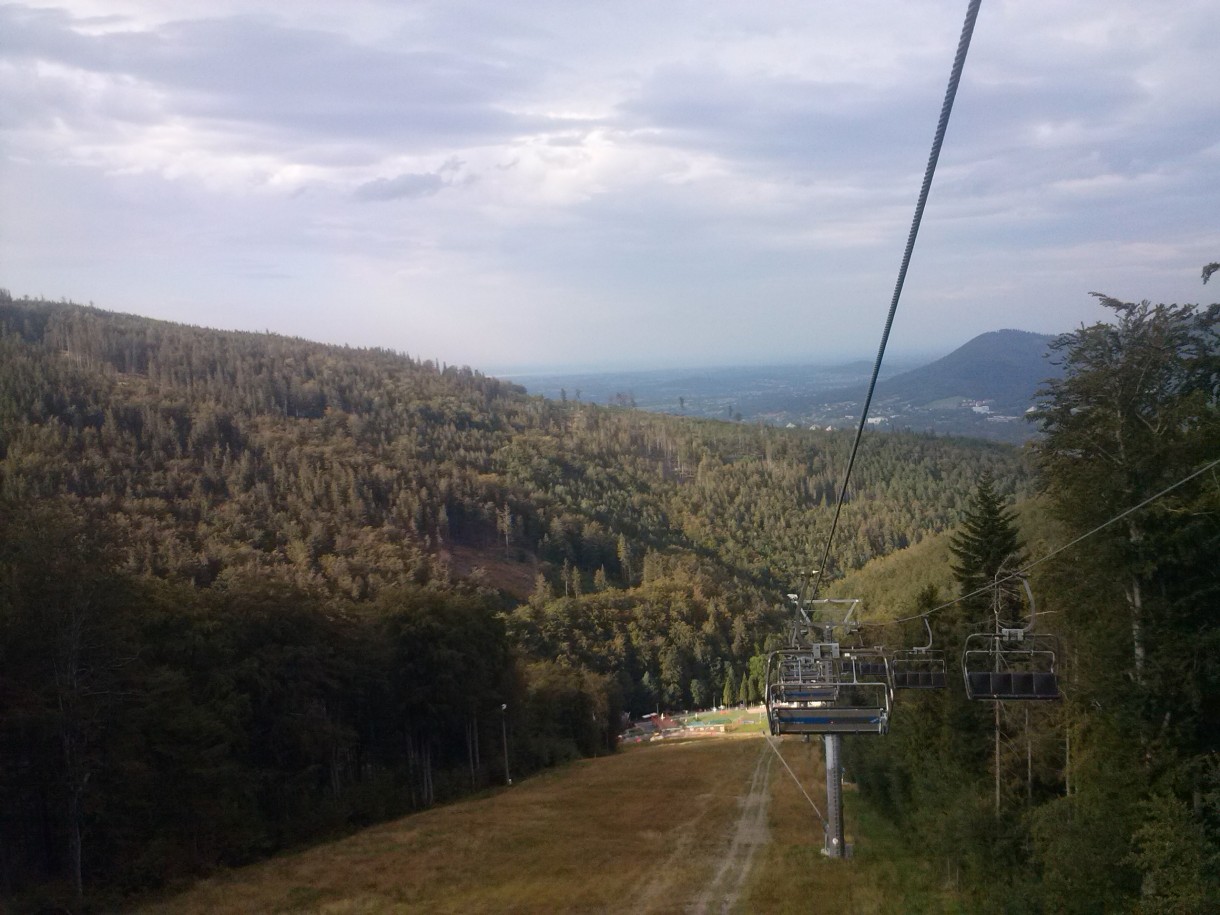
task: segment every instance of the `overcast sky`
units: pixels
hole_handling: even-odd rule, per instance
[[[866,0],[406,2],[402,0],[75,0],[0,6],[0,284],[12,291],[213,327],[264,330],[353,345],[376,345],[491,371],[544,367],[646,367],[840,361],[875,354],[965,11],[965,0]],[[890,345],[894,351],[940,355],[982,332],[1009,327],[1054,334],[1102,318],[1091,289],[1130,300],[1211,301],[1220,296],[1199,281],[1203,264],[1220,259],[1220,4],[1212,0],[985,0]]]

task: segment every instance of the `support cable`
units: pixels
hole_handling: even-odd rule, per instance
[[[775,753],[795,783],[810,805],[825,828],[829,828],[829,823],[803,786],[798,777],[797,777],[775,745],[775,739],[767,734],[765,738],[768,744]]]
[[[812,596],[816,597],[826,568],[842,508],[845,501],[852,472],[878,379],[882,362],[930,190],[971,39],[981,0],[970,0],[963,25],[947,88],[912,222],[859,423],[824,551],[813,586]],[[802,582],[800,597],[803,601],[811,572],[807,572]]]

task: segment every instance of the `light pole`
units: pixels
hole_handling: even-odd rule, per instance
[[[509,770],[509,761],[507,737],[506,722],[506,717],[507,703],[501,705],[502,719],[502,739],[503,743],[506,784],[510,786],[513,784]]]

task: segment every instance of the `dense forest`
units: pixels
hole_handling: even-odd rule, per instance
[[[380,350],[356,350],[270,335],[222,332],[5,295],[0,296],[0,848],[0,892],[23,905],[55,899],[101,902],[449,798],[564,759],[611,750],[623,714],[758,698],[761,655],[781,625],[781,598],[825,535],[851,436],[651,415],[623,408],[547,401],[475,372]],[[1028,493],[1033,480],[1022,454],[1008,447],[926,436],[878,435],[868,437],[840,523],[834,571],[850,570],[956,524],[983,473],[1008,497]]]
[[[986,476],[977,483],[962,525],[955,532],[920,545],[919,557],[941,557],[935,577],[893,557],[853,574],[838,586],[876,595],[906,617],[927,612],[936,643],[950,658],[949,690],[901,693],[887,739],[856,738],[846,749],[848,768],[866,798],[901,826],[969,912],[1206,913],[1220,906],[1220,581],[1214,562],[1220,553],[1220,309],[1103,300],[1113,319],[1063,336],[1054,345],[1065,374],[1042,389],[1038,417],[1045,434],[1034,447],[1040,494],[1017,513]],[[1028,622],[1030,610],[1015,581],[988,588],[1019,569],[1027,569],[1037,609],[1035,631],[1054,636],[1062,702],[968,701],[959,670],[965,639],[972,632],[990,632],[998,617],[1011,626]],[[877,626],[875,637],[893,644],[923,644],[923,625],[914,619],[900,626]]]
[[[758,699],[764,655],[783,633],[784,596],[823,543],[851,436],[653,415],[623,408],[544,400],[479,373],[390,353],[176,325],[70,305],[0,297],[0,892],[12,909],[89,908],[484,788],[564,760],[612,751],[622,714]],[[958,675],[945,691],[899,694],[889,736],[847,740],[847,768],[866,800],[902,827],[969,912],[1210,912],[1220,895],[1220,640],[1214,556],[1220,555],[1220,309],[1103,300],[1114,319],[1061,336],[1053,346],[1061,372],[1039,394],[1040,437],[1028,450],[902,433],[866,436],[834,546],[831,593],[864,597],[869,644],[921,645],[923,612],[954,673],[968,635],[1030,614],[1013,581],[997,592],[987,587],[1014,570],[1027,569],[1038,612],[1036,631],[1054,637],[1062,702],[968,701]]]

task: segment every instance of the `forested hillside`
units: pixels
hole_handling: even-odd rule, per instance
[[[107,513],[129,536],[131,570],[208,586],[240,570],[256,569],[323,592],[363,599],[389,582],[443,576],[454,547],[479,550],[483,558],[535,564],[557,587],[590,589],[599,569],[616,585],[637,583],[648,550],[692,549],[765,585],[785,586],[804,561],[825,507],[835,499],[847,437],[689,420],[526,397],[521,389],[475,373],[383,351],[330,347],[277,336],[209,331],[67,305],[20,301],[0,305],[0,453],[4,495],[21,501],[63,495]],[[957,521],[972,480],[989,468],[1011,493],[1025,477],[1012,449],[911,436],[878,436],[863,455],[843,522],[839,563],[848,569]]]
[[[352,350],[266,335],[222,333],[47,302],[1,301],[0,318],[0,880],[17,907],[110,899],[449,798],[567,758],[611,750],[621,712],[758,699],[765,653],[782,631],[784,593],[822,545],[848,445],[847,436],[693,420],[528,397],[512,384],[383,351]],[[935,645],[949,657],[949,690],[899,695],[889,736],[848,740],[848,773],[928,856],[971,911],[1207,912],[1220,894],[1220,782],[1217,769],[1220,672],[1214,558],[1219,551],[1217,310],[1106,301],[1115,318],[1056,340],[1065,373],[1042,391],[1034,478],[1012,448],[894,433],[866,436],[833,552],[836,593],[866,597],[867,642],[893,648],[925,642],[923,622],[884,623],[928,611]],[[1043,633],[1055,636],[1061,703],[968,701],[959,674],[965,637],[1029,613],[1012,582],[995,599],[979,587],[1027,566]]]
[[[971,912],[1206,913],[1220,905],[1220,625],[1215,613],[1220,590],[1214,559],[1220,552],[1220,307],[1156,306],[1103,299],[1114,319],[1062,336],[1054,345],[1066,374],[1043,389],[1039,417],[1046,433],[1035,449],[1042,493],[1017,511],[984,479],[976,489],[961,529],[901,554],[876,560],[839,586],[888,604],[903,618],[927,612],[935,647],[948,654],[948,690],[900,692],[887,738],[860,738],[846,748],[849,771],[871,802],[885,811],[930,858]],[[963,686],[963,656],[967,635],[1029,623],[1030,610],[1010,573],[1027,568],[1037,610],[1036,633],[1052,636],[1058,676],[1061,702],[969,701]],[[869,628],[869,638],[892,646],[925,644],[927,637],[921,620]]]
[[[759,654],[780,625],[779,595],[808,564],[837,494],[850,437],[652,415],[619,408],[545,401],[495,379],[381,350],[357,350],[268,335],[211,331],[75,306],[0,300],[0,623],[2,634],[0,833],[4,893],[95,894],[141,887],[257,857],[290,843],[364,823],[505,779],[503,736],[511,774],[612,747],[620,713],[758,697]],[[990,471],[1006,494],[1028,489],[1028,475],[1013,448],[919,436],[870,435],[844,511],[835,556],[839,568],[852,568],[957,522],[979,475]]]

